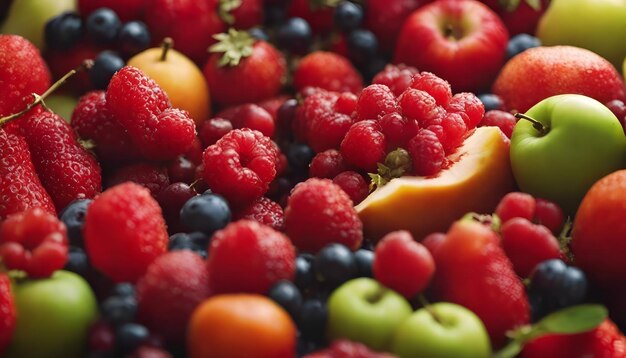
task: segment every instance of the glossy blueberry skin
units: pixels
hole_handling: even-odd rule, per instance
[[[363,8],[359,5],[348,1],[343,1],[335,8],[334,17],[334,21],[336,25],[341,31],[345,32],[349,32],[356,29],[361,26],[364,16]]]
[[[485,113],[491,110],[502,110],[503,108],[503,102],[501,98],[497,95],[489,93],[485,93],[478,96],[479,100],[483,103],[485,109]]]
[[[150,45],[151,37],[149,30],[146,24],[140,21],[130,21],[121,26],[118,37],[119,46],[123,52],[129,55],[133,55],[145,49]]]
[[[312,31],[310,26],[306,20],[298,17],[292,17],[278,27],[276,34],[276,40],[279,48],[298,54],[303,54],[307,52],[312,42]]]
[[[302,295],[299,290],[292,282],[285,280],[281,280],[271,287],[268,293],[268,296],[286,310],[292,317],[296,317],[302,304]]]
[[[109,82],[115,73],[124,67],[125,63],[121,56],[115,52],[106,50],[100,53],[96,58],[93,66],[89,71],[89,77],[92,83],[95,88],[105,90],[108,86]]]
[[[558,259],[552,259],[540,263],[535,269],[531,275],[528,290],[533,306],[533,316],[537,318],[557,310],[582,303],[585,301],[588,289],[588,283],[585,275],[579,268],[568,266],[562,261]]]
[[[507,61],[513,57],[528,49],[541,46],[541,43],[539,39],[535,37],[528,34],[518,34],[510,39],[507,45],[506,54],[506,59]]]
[[[201,232],[208,236],[212,236],[214,232],[223,228],[231,221],[231,211],[227,202],[222,196],[213,193],[209,193],[193,197],[184,204],[181,210],[181,222],[185,227],[191,231],[196,231]]]
[[[83,247],[83,237],[82,232],[84,225],[88,206],[92,203],[92,199],[80,199],[72,202],[63,210],[59,216],[59,219],[66,225],[68,237],[70,241],[70,244],[79,247]]]
[[[321,249],[316,256],[313,263],[316,274],[330,287],[336,287],[349,280],[356,277],[358,273],[358,269],[356,261],[353,254],[350,249],[343,245],[339,244],[330,244]]]
[[[55,17],[48,22],[45,27],[45,35],[46,49],[66,50],[72,48],[83,37],[83,24],[79,15],[71,12],[66,12]]]

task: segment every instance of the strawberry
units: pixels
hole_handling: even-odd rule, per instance
[[[116,73],[110,81],[106,95],[106,102],[108,111],[128,133],[132,141],[146,158],[156,160],[165,160],[172,159],[190,149],[196,137],[194,121],[190,118],[187,112],[172,108],[166,93],[151,79],[140,70],[130,66],[126,66]]]
[[[11,214],[20,212],[33,207],[40,207],[50,213],[57,214],[51,197],[46,191],[42,185],[31,159],[31,155],[26,141],[20,136],[12,133],[0,128],[0,172],[0,220],[5,218]]]
[[[360,75],[348,59],[340,55],[330,52],[317,51],[309,54],[301,59],[294,73],[294,87],[298,92],[308,86],[321,88],[329,91],[358,93],[363,88],[363,81]]]
[[[137,184],[131,183],[123,183],[107,190],[94,200],[88,209],[84,229],[84,236],[87,253],[94,267],[116,282],[135,282],[145,273],[149,265],[158,257],[167,251],[168,236],[161,209],[156,201],[150,194],[149,190]]]
[[[626,339],[611,320],[607,319],[592,331],[577,334],[567,335],[549,335],[540,337],[526,344],[519,358],[541,358],[545,357],[556,358],[583,358],[587,357],[606,358],[620,358],[626,356]]]
[[[286,72],[286,62],[282,54],[266,41],[254,40],[247,32],[231,29],[226,33],[215,35],[220,42],[209,48],[212,53],[204,67],[203,72],[209,85],[213,102],[221,106],[230,106],[250,102],[255,102],[274,97],[278,94],[282,86]]]
[[[101,173],[100,166],[91,153],[80,145],[72,128],[65,120],[56,114],[36,108],[16,122],[20,131],[26,140],[30,149],[32,159],[43,185],[51,196],[58,211],[62,210],[71,202],[77,199],[92,198],[101,191]]]
[[[25,99],[32,100],[32,97],[26,97],[34,93],[41,94],[46,91],[51,84],[51,76],[47,66],[41,56],[39,51],[34,45],[24,38],[17,35],[10,35],[0,34],[0,118],[15,113],[23,109],[26,104]]]
[[[16,309],[13,295],[11,289],[11,282],[6,273],[0,274],[0,356],[10,343],[16,324]]]
[[[432,294],[437,300],[460,304],[474,312],[484,323],[495,347],[505,343],[507,331],[528,323],[530,316],[528,300],[522,283],[517,277],[509,260],[501,247],[498,235],[489,228],[477,222],[462,220],[454,223],[443,240],[438,240],[435,246],[428,246],[434,258],[436,270],[432,283]]]
[[[81,15],[86,18],[90,13],[99,8],[106,7],[115,11],[122,21],[128,21],[137,19],[142,17],[144,10],[147,6],[149,0],[78,0],[78,9]]]

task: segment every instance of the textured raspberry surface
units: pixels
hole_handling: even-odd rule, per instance
[[[428,176],[438,173],[445,164],[446,159],[444,149],[436,134],[431,131],[426,129],[421,129],[414,138],[410,140],[407,146],[407,150],[412,158],[414,172],[418,175]]]
[[[344,171],[333,178],[333,182],[341,187],[342,190],[348,194],[354,205],[356,205],[366,198],[369,193],[369,188],[368,183],[361,174],[354,171]]]
[[[374,120],[365,120],[356,123],[351,126],[341,143],[341,153],[346,162],[355,167],[370,172],[376,172],[377,168],[377,163],[384,161],[385,153],[387,144],[380,124]]]
[[[170,184],[168,173],[166,168],[158,164],[144,163],[139,163],[117,169],[113,175],[107,180],[107,187],[111,187],[129,181],[143,186],[150,190],[151,196],[156,197],[159,193],[159,192]]]
[[[326,178],[331,179],[350,168],[339,151],[335,149],[330,149],[319,153],[315,156],[311,162],[309,169],[309,173],[310,177]]]
[[[438,105],[446,107],[452,98],[452,92],[449,83],[443,79],[429,72],[421,72],[421,73],[414,75],[411,82],[410,87],[415,89],[424,91],[430,94],[435,100]]]
[[[385,85],[391,89],[395,96],[400,96],[411,84],[413,75],[420,73],[416,68],[401,64],[397,65],[389,64],[372,79],[372,84],[378,84]]]
[[[284,228],[284,213],[282,207],[277,203],[265,197],[260,197],[249,205],[236,212],[234,216],[236,220],[241,219],[245,219],[254,220],[260,223],[271,227],[276,230],[282,231]]]
[[[398,110],[398,105],[395,94],[385,85],[374,84],[367,87],[360,93],[356,108],[356,117],[357,121],[366,120],[375,120],[388,113],[397,112]]]

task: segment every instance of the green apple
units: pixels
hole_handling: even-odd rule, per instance
[[[619,121],[609,109],[594,99],[582,95],[566,94],[547,98],[529,109],[526,115],[537,121],[534,125],[530,120],[519,120],[514,129],[511,139],[510,158],[514,176],[521,190],[530,194],[556,202],[568,214],[573,215],[588,189],[598,180],[608,174],[625,167],[626,161],[626,137]]]
[[[76,0],[13,0],[6,19],[0,30],[0,33],[15,34],[25,37],[41,50],[44,46],[44,29],[47,22],[55,16],[67,11],[76,11]]]
[[[65,119],[68,123],[71,121],[71,117],[72,113],[78,102],[78,98],[69,94],[55,93],[46,98],[45,103],[52,111],[60,116]]]
[[[537,28],[537,35],[544,45],[570,45],[585,48],[597,53],[611,62],[619,70],[626,55],[626,12],[626,2],[619,0],[552,0],[546,12],[542,17]]]
[[[327,335],[330,340],[342,338],[363,343],[373,349],[383,351],[388,349],[394,332],[398,325],[411,315],[413,310],[406,299],[394,291],[385,287],[375,280],[370,278],[356,278],[345,283],[334,291],[329,298],[327,306],[328,310]]]
[[[65,271],[57,271],[49,278],[43,279],[19,281],[13,286],[17,315],[17,323],[12,341],[6,353],[6,358],[21,358],[28,357],[47,358],[59,357],[70,358],[83,356],[87,340],[88,329],[97,317],[98,309],[96,298],[90,287],[84,279],[78,275]]]
[[[445,357],[466,358],[487,358],[491,356],[491,348],[489,336],[483,323],[475,314],[466,308],[456,304],[443,302],[430,305],[429,309],[423,308],[418,310],[402,323],[397,329],[393,338],[392,351],[401,358],[415,358],[419,357],[430,358]]]

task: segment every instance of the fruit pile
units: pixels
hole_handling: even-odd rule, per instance
[[[0,357],[150,358],[259,357],[354,358],[455,357],[544,358],[626,357],[626,246],[626,87],[623,76],[625,26],[614,14],[626,12],[626,6],[609,0],[367,0],[215,0],[11,0],[0,3]],[[594,28],[570,20],[574,15]]]

